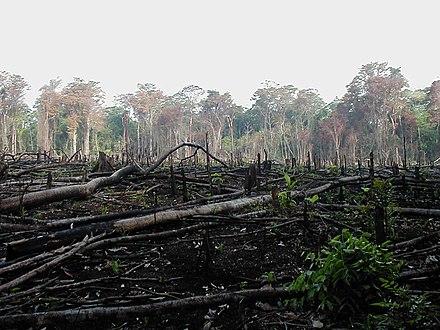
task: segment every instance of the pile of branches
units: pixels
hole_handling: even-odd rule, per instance
[[[249,167],[232,169],[198,145],[182,144],[166,153],[154,164],[145,169],[138,164],[132,164],[111,172],[100,171],[88,174],[88,164],[57,163],[43,164],[9,164],[1,183],[0,218],[0,238],[2,243],[0,269],[0,324],[5,328],[20,328],[24,326],[44,326],[68,323],[75,325],[105,324],[117,327],[151,324],[152,320],[163,326],[176,315],[185,315],[187,325],[213,324],[228,313],[235,313],[234,326],[249,326],[256,320],[249,308],[267,315],[258,319],[266,325],[311,326],[316,320],[308,316],[301,319],[275,302],[298,295],[284,289],[283,285],[302,272],[301,252],[320,249],[321,245],[345,227],[356,233],[367,230],[376,231],[376,240],[393,239],[389,247],[405,263],[399,280],[414,286],[414,292],[438,294],[440,216],[440,205],[432,203],[440,183],[435,169],[431,169],[429,178],[421,177],[419,169],[409,171],[359,169],[342,169],[342,175],[331,170],[305,172],[297,169],[274,168],[262,170],[252,163]],[[359,204],[359,195],[370,193],[375,179],[392,180],[393,202],[385,205],[380,200],[372,208],[377,214],[372,224],[359,222],[366,207]],[[267,260],[251,260],[252,266],[248,273],[236,274],[233,268],[243,266],[246,260],[221,260],[222,249],[238,246],[246,253],[264,244],[274,249]],[[196,170],[182,165],[175,171],[172,165],[165,170],[163,164],[177,150],[185,146],[207,154],[207,168]],[[165,271],[172,253],[168,249],[178,246],[174,251],[188,249],[187,259],[180,261],[187,273],[172,277]],[[82,216],[61,217],[67,206],[77,202],[95,206]],[[195,291],[179,290],[181,281],[188,281],[188,272],[195,282],[203,280],[210,284]],[[209,282],[217,276],[230,277],[230,284],[226,287]],[[95,205],[114,205],[118,211],[97,211]],[[128,203],[142,198],[143,207],[126,208]],[[288,259],[280,259],[288,251],[296,253]],[[390,220],[399,233],[390,232]],[[198,321],[192,317],[197,310],[201,313]],[[159,200],[163,194],[169,197],[163,204]],[[211,166],[210,161],[219,163],[218,169]],[[393,220],[386,214],[393,214]]]

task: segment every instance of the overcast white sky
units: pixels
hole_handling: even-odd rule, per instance
[[[123,1],[105,0],[2,0],[0,8],[0,70],[22,75],[32,85],[27,97],[29,105],[33,106],[39,88],[58,76],[67,84],[76,77],[100,82],[110,105],[114,95],[136,91],[137,83],[154,83],[169,96],[191,84],[224,92],[229,91],[238,105],[249,106],[252,95],[266,79],[283,84],[292,84],[299,88],[315,88],[327,102],[344,94],[346,87],[364,64],[377,61],[401,68],[412,89],[428,87],[435,80],[440,79],[440,60],[439,5],[437,0],[367,0],[273,0],[267,1],[249,0],[127,0]]]

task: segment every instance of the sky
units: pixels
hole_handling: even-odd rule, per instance
[[[315,88],[327,103],[344,94],[347,86],[365,64],[372,62],[386,62],[393,67],[400,67],[412,89],[429,87],[433,81],[440,79],[440,42],[438,24],[439,5],[437,0],[301,0],[215,0],[75,0],[0,0],[0,70],[20,75],[32,86],[25,97],[28,105],[32,107],[41,87],[59,76],[66,85],[75,77],[99,82],[106,95],[106,105],[112,105],[115,95],[135,92],[139,83],[153,83],[167,95],[172,95],[188,85],[198,85],[204,89],[230,93],[237,104],[247,107],[251,105],[251,97],[264,81],[271,80],[283,85],[291,84],[300,89]]]

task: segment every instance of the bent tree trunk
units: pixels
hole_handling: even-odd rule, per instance
[[[0,200],[0,212],[14,211],[43,205],[71,198],[82,198],[90,195],[96,192],[97,189],[118,183],[123,178],[139,170],[139,168],[133,165],[129,165],[117,171],[108,177],[96,178],[85,184],[63,187],[49,190],[34,192]],[[182,147],[190,147],[203,150],[206,154],[207,151],[200,145],[189,143],[183,143],[171,149],[157,160],[155,163],[142,173],[147,174],[151,172],[161,165],[169,155]],[[212,155],[209,156],[226,167],[226,164]]]
[[[50,190],[39,191],[0,200],[0,212],[18,210],[22,208],[29,208],[58,201],[75,197],[80,198],[88,196],[94,193],[99,188],[117,183],[124,177],[139,170],[135,166],[129,165],[117,171],[108,177],[95,178],[86,184],[62,187]]]

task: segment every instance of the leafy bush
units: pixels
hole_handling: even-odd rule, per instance
[[[386,248],[386,243],[380,246],[374,244],[369,241],[370,234],[366,233],[358,238],[351,235],[348,230],[344,229],[341,234],[333,238],[329,243],[329,249],[322,249],[322,256],[317,256],[313,253],[309,253],[305,259],[310,263],[309,269],[296,278],[287,288],[303,294],[301,299],[292,299],[291,303],[296,307],[302,307],[306,304],[314,304],[318,310],[335,312],[339,315],[349,316],[371,309],[371,304],[380,300],[385,295],[381,280],[394,281],[400,270],[401,263],[395,260]]]
[[[348,230],[344,229],[341,234],[333,238],[329,243],[329,248],[322,250],[322,255],[317,257],[314,253],[309,253],[305,259],[310,263],[308,270],[303,273],[290,284],[287,289],[299,293],[301,298],[294,298],[288,302],[295,308],[314,307],[321,312],[331,312],[334,317],[353,317],[364,318],[366,329],[385,329],[434,328],[438,322],[434,308],[425,295],[411,295],[409,290],[405,287],[399,286],[396,280],[402,263],[393,258],[392,254],[386,248],[387,242],[381,245],[377,245],[368,241],[371,235],[367,232],[358,238],[351,235]]]

